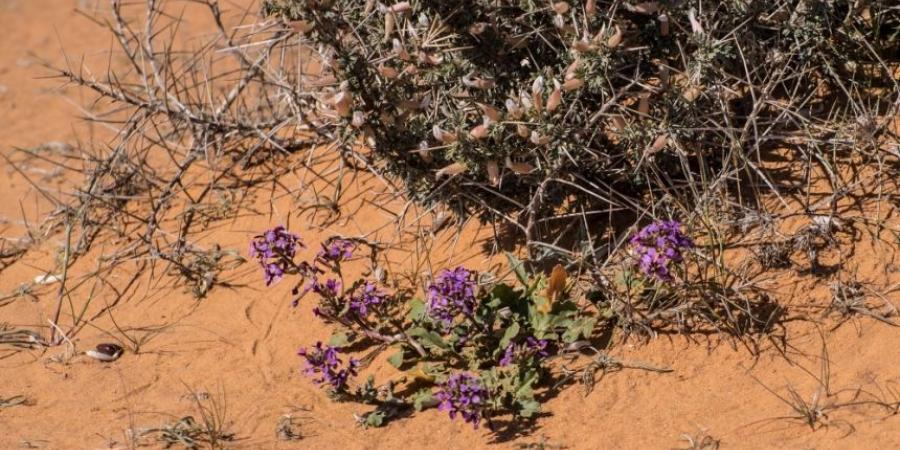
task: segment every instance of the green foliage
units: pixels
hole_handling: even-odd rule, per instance
[[[312,289],[319,297],[315,310],[318,316],[339,326],[329,341],[329,346],[344,347],[349,345],[378,346],[377,351],[388,350],[387,362],[399,372],[386,382],[379,382],[372,375],[354,388],[329,391],[335,400],[375,405],[375,409],[357,417],[363,427],[379,427],[406,409],[418,410],[438,405],[437,395],[454,374],[475,374],[485,397],[476,410],[478,417],[487,419],[499,415],[511,415],[516,419],[533,419],[541,410],[534,392],[550,381],[548,358],[578,339],[590,339],[597,321],[588,311],[577,308],[566,284],[565,271],[559,266],[550,279],[542,274],[530,274],[518,259],[509,254],[511,268],[517,275],[516,283],[494,282],[470,290],[462,289],[474,306],[471,311],[458,310],[448,323],[445,315],[436,313],[434,288],[428,289],[428,302],[409,297],[404,291],[378,294],[386,300],[364,313],[345,305],[358,299],[358,286],[364,284],[364,279],[349,283],[347,288],[336,292]],[[344,279],[340,264],[323,264],[317,260],[318,270],[308,270],[300,275],[316,277],[312,285],[323,286],[317,278]],[[453,279],[464,288],[476,282],[474,275]],[[335,376],[341,366],[333,366]]]

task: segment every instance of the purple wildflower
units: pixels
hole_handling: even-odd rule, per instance
[[[508,366],[512,363],[515,356],[516,350],[516,346],[514,343],[510,343],[505,350],[504,356],[500,359],[499,364],[500,367],[504,367]]]
[[[367,316],[370,308],[376,307],[386,302],[387,296],[384,292],[380,291],[375,283],[371,282],[366,282],[362,289],[362,292],[351,298],[349,305],[350,311],[358,317],[363,318]]]
[[[298,235],[289,232],[282,226],[277,226],[253,238],[250,247],[250,256],[258,260],[264,271],[265,284],[268,286],[280,280],[292,265],[298,247],[304,247]]]
[[[321,261],[333,263],[339,263],[352,258],[355,245],[352,241],[344,239],[334,239],[327,245],[323,244],[322,247],[317,256]]]
[[[476,376],[466,373],[458,373],[451,376],[442,386],[442,390],[436,393],[435,397],[439,402],[438,411],[449,411],[450,418],[454,420],[458,412],[462,416],[464,421],[472,424],[477,428],[480,420],[484,402],[488,399],[488,393]]]
[[[350,358],[346,368],[341,368],[343,364],[342,360],[338,356],[338,349],[334,347],[322,344],[322,342],[317,342],[313,349],[301,348],[297,353],[306,359],[306,365],[304,372],[307,376],[314,377],[319,376],[312,381],[317,384],[327,383],[336,391],[343,391],[350,376],[357,376],[357,371],[360,361]]]
[[[428,289],[428,314],[434,319],[441,322],[445,327],[449,327],[454,317],[461,313],[467,315],[473,314],[476,305],[474,273],[462,267],[458,267],[455,269],[442,271]]]
[[[335,298],[339,296],[341,291],[341,281],[334,279],[327,279],[324,283],[320,283],[316,278],[310,281],[307,289],[323,297],[330,298]]]
[[[535,355],[542,358],[548,356],[547,347],[549,341],[542,339],[537,339],[533,337],[528,337],[525,343],[518,345],[514,343],[510,343],[506,348],[503,356],[499,362],[499,367],[505,367],[511,364],[516,360]]]
[[[638,258],[638,264],[641,271],[647,276],[663,281],[669,281],[673,279],[669,269],[671,264],[683,261],[683,251],[692,248],[694,244],[691,239],[682,232],[682,224],[678,221],[673,220],[669,221],[659,221],[649,224],[632,237],[630,241]]]

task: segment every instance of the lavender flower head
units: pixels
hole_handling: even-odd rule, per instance
[[[307,287],[307,291],[311,291],[323,297],[331,299],[336,298],[341,294],[341,281],[334,279],[327,279],[324,283],[320,283],[317,279],[312,279]]]
[[[359,294],[352,297],[349,304],[350,312],[361,318],[366,317],[371,309],[380,305],[386,301],[387,296],[384,292],[380,291],[375,283],[371,282],[366,282]]]
[[[306,365],[304,372],[307,376],[316,377],[313,381],[317,384],[327,383],[336,391],[343,391],[350,376],[357,376],[357,370],[359,365],[359,361],[352,358],[349,359],[348,364],[346,368],[342,368],[343,364],[342,360],[338,356],[338,349],[334,347],[322,344],[322,342],[317,342],[314,348],[309,349],[305,348],[301,348],[297,353],[306,359]]]
[[[504,356],[499,360],[499,366],[504,367],[508,366],[516,360],[520,360],[529,356],[536,355],[542,358],[548,356],[547,348],[548,344],[548,340],[534,338],[529,336],[523,344],[510,343],[505,350]]]
[[[339,263],[352,258],[355,245],[352,241],[344,239],[334,239],[327,245],[323,244],[323,248],[319,252],[317,256],[319,260],[330,263]]]
[[[671,264],[683,261],[683,251],[692,248],[694,244],[691,239],[682,232],[682,224],[674,219],[669,221],[659,221],[649,224],[632,237],[630,241],[638,258],[639,269],[647,276],[662,281],[671,281],[673,278],[670,272]]]
[[[311,291],[323,298],[331,300],[337,299],[342,293],[341,289],[342,285],[340,281],[335,279],[327,279],[323,284],[317,278],[311,278],[300,294],[293,301],[291,306],[296,307],[299,305],[300,297]]]
[[[298,235],[289,232],[282,226],[278,226],[254,237],[250,245],[250,256],[258,261],[264,270],[265,284],[269,286],[283,278],[284,274],[292,265],[298,247],[304,247]]]
[[[454,269],[447,269],[441,272],[429,287],[427,295],[428,301],[428,314],[433,319],[440,322],[447,328],[452,322],[454,317],[461,313],[467,315],[473,314],[476,305],[474,273],[462,267]]]
[[[472,423],[476,429],[481,418],[483,403],[487,400],[488,394],[478,378],[468,373],[458,373],[451,376],[442,386],[442,390],[436,393],[435,397],[439,402],[438,411],[448,411],[451,419],[455,419],[456,415],[460,414],[465,422]]]

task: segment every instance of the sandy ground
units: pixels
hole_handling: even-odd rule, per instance
[[[847,402],[858,387],[898,403],[900,392],[900,330],[868,318],[851,321],[832,331],[833,320],[817,327],[807,319],[783,325],[784,341],[773,339],[758,357],[715,337],[687,339],[681,336],[662,336],[647,343],[634,341],[617,345],[614,355],[626,361],[641,361],[675,369],[667,375],[631,369],[605,375],[587,397],[577,385],[548,396],[545,415],[531,428],[493,434],[485,428],[475,429],[432,409],[392,423],[385,428],[364,430],[356,426],[352,415],[367,410],[359,405],[333,403],[300,373],[296,349],[327,337],[329,329],[313,317],[309,303],[292,310],[287,283],[265,291],[253,266],[247,263],[231,275],[238,288],[214,290],[199,302],[181,289],[158,287],[149,276],[141,278],[132,297],[75,334],[74,343],[82,350],[118,335],[115,325],[144,340],[139,352],[129,352],[114,364],[102,364],[83,356],[67,357],[65,345],[45,351],[26,351],[0,359],[0,399],[24,394],[29,404],[0,409],[0,448],[94,449],[130,447],[129,430],[159,427],[187,415],[199,416],[191,392],[200,393],[201,402],[224,411],[224,425],[236,437],[230,448],[512,448],[544,442],[547,448],[661,449],[687,447],[681,436],[704,432],[721,441],[721,448],[759,449],[900,448],[900,418],[872,405],[826,408],[828,426],[811,430],[778,395],[788,398],[790,387],[809,402],[817,394],[824,337],[830,369],[829,390],[837,395],[821,402],[834,407],[835,397]],[[90,8],[94,2],[62,0],[0,0],[0,152],[15,159],[14,147],[33,147],[50,142],[68,142],[74,149],[104,133],[79,120],[80,92],[62,87],[37,62],[42,59],[59,64],[97,57],[110,45],[109,36],[74,11],[77,6]],[[263,215],[242,218],[211,230],[204,240],[243,252],[253,232],[286,220],[311,243],[335,233],[390,236],[389,214],[361,203],[346,219],[323,229],[291,215],[288,196]],[[36,164],[21,174],[0,160],[6,177],[0,182],[0,235],[5,240],[21,238],[26,226],[53,209],[50,201],[39,194],[24,176],[62,197],[65,175],[49,174]],[[900,283],[894,245],[863,234],[843,266],[877,291]],[[482,252],[489,232],[471,225],[457,240],[454,233],[442,233],[430,250],[432,267],[460,263],[488,269],[495,260]],[[54,285],[0,307],[0,322],[47,332],[47,320],[56,302]],[[830,295],[826,280],[789,272],[768,280],[772,295],[788,305],[827,305]],[[53,235],[21,261],[0,272],[0,292],[7,293],[49,271],[62,237]],[[283,441],[276,438],[276,426],[284,414],[294,414],[303,440]],[[379,181],[362,177],[352,188],[357,194],[377,190]],[[419,270],[413,265],[422,255],[397,256],[397,270]],[[388,374],[392,368],[377,360],[369,371]],[[898,302],[895,292],[886,298]],[[139,441],[153,448],[152,440]]]

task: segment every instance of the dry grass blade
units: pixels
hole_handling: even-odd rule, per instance
[[[16,395],[8,398],[0,398],[0,409],[9,408],[16,406],[26,406],[31,404],[31,400],[24,396],[20,395]]]

